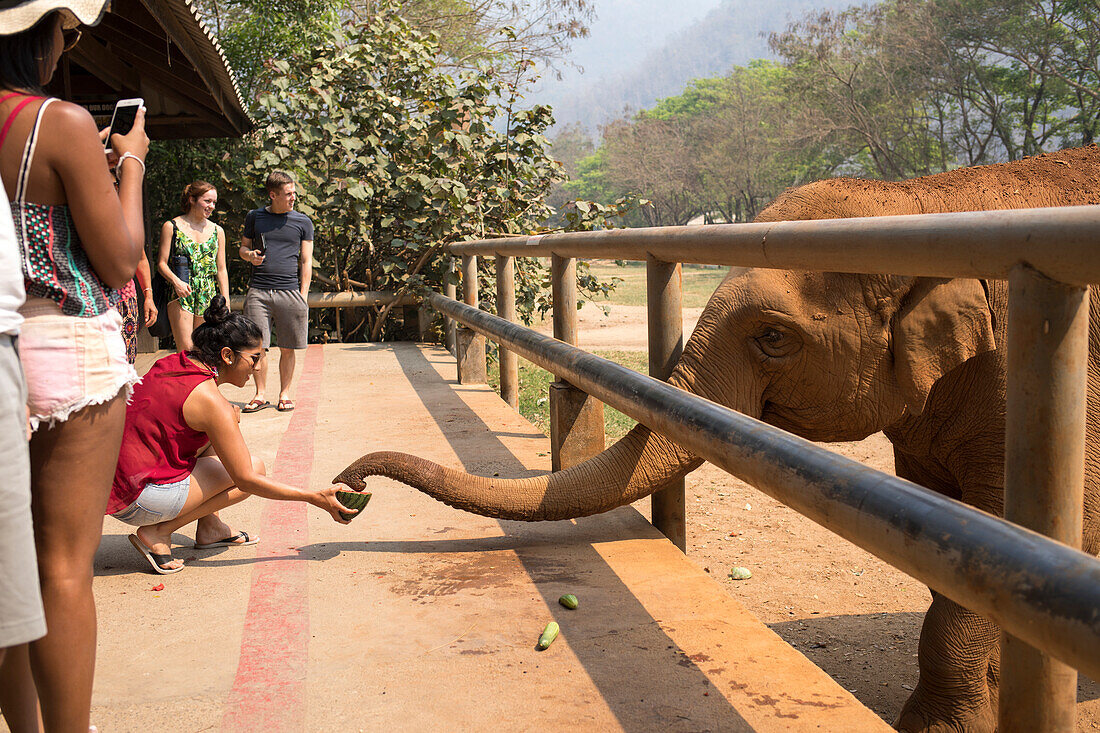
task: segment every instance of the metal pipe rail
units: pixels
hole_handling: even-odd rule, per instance
[[[1070,547],[899,478],[869,468],[781,430],[518,325],[435,293],[427,297],[436,310],[500,343],[678,443],[965,606],[994,620],[1006,631],[1096,678],[1100,678],[1100,560]]]
[[[1040,532],[1071,548],[1080,548],[1081,537],[1088,344],[1089,284],[1100,283],[1100,206],[1083,206],[691,227],[673,227],[559,234],[468,242],[449,248],[469,258],[481,253],[505,256],[646,260],[649,286],[668,285],[650,293],[649,312],[651,375],[664,376],[659,362],[674,355],[680,318],[671,304],[679,292],[667,278],[668,266],[678,262],[787,269],[953,278],[995,278],[1009,281],[1004,519],[1020,527]],[[1003,733],[1071,731],[1075,728],[1076,671],[1013,636],[1011,624],[1007,623],[1002,649],[999,725]],[[682,485],[654,493],[652,522],[673,541],[679,543],[685,535]],[[900,562],[896,566],[951,595],[950,588]],[[1003,616],[982,601],[968,604],[999,621]],[[559,376],[569,378],[561,364],[542,364]],[[826,524],[863,547],[874,550],[857,537]],[[794,501],[781,499],[806,515],[817,518]],[[1058,643],[1040,646],[1058,653]],[[831,516],[832,508],[818,507],[823,515]],[[957,599],[966,602],[966,587]],[[822,473],[825,489],[831,480]]]
[[[661,261],[754,267],[877,274],[1008,279],[1013,267],[1024,262],[1053,280],[1078,285],[1100,283],[1100,258],[1096,257],[1100,226],[1100,205],[764,223],[666,227],[554,234],[475,241],[450,246],[450,252],[465,255],[601,258],[644,260],[649,255]]]

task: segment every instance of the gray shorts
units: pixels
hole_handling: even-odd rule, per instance
[[[173,482],[164,484],[147,483],[133,504],[111,516],[127,524],[140,527],[156,524],[176,518],[184,507],[190,491],[190,475]]]
[[[0,482],[0,649],[39,639],[47,632],[40,593],[32,526],[29,461],[26,434],[27,421],[26,404],[27,394],[14,340],[8,335],[0,334],[0,466],[4,466],[4,475]]]
[[[279,348],[304,349],[308,344],[308,307],[299,290],[272,290],[249,288],[246,294],[243,309],[244,315],[255,322],[263,332],[262,345],[265,349],[271,347],[271,328],[273,322]]]

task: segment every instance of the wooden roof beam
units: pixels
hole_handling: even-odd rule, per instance
[[[192,66],[209,90],[220,112],[227,117],[239,117],[235,113],[235,105],[229,103],[224,95],[224,91],[218,81],[211,76],[202,60],[202,55],[194,44],[194,40],[188,30],[181,25],[175,15],[170,12],[163,12],[160,6],[148,0],[143,0],[143,4],[149,12],[181,46]],[[204,42],[210,40],[203,37]]]
[[[117,90],[128,88],[136,89],[140,88],[140,76],[134,68],[123,62],[97,39],[89,34],[85,37],[72,49],[68,52],[70,60],[87,69],[95,69],[96,75],[105,81]]]

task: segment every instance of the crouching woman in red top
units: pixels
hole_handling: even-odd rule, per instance
[[[233,530],[214,513],[253,494],[270,499],[308,502],[329,512],[336,522],[347,523],[338,512],[351,512],[336,500],[334,485],[317,491],[301,490],[267,478],[262,461],[250,455],[239,428],[237,409],[218,391],[218,384],[229,383],[243,388],[262,357],[262,335],[257,325],[241,314],[230,313],[224,297],[216,295],[203,315],[205,322],[193,331],[193,350],[160,358],[137,386],[127,407],[124,434],[107,513],[138,528],[128,539],[160,575],[182,571],[183,561],[171,557],[171,533],[196,520],[195,545],[197,549],[253,544],[257,538]]]

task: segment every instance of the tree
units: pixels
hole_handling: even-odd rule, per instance
[[[532,58],[549,65],[563,61],[571,40],[589,35],[587,24],[592,17],[594,7],[591,0],[403,0],[400,11],[411,26],[420,32],[436,35],[448,66],[461,69],[475,68],[478,63],[509,57]],[[386,0],[348,0],[351,11],[362,17],[373,15],[386,5]]]
[[[699,164],[701,207],[713,218],[717,214],[726,222],[751,220],[759,210],[785,188],[830,173],[836,164],[822,147],[814,142],[812,134],[798,127],[798,116],[791,114],[791,104],[785,93],[789,71],[775,62],[760,60],[743,67],[735,67],[724,77],[696,81],[681,95],[661,101],[649,116],[671,115],[690,131],[694,155]]]
[[[411,27],[397,12],[396,4],[388,3],[365,22],[349,22],[314,48],[271,63],[273,91],[260,97],[255,140],[260,149],[249,159],[226,161],[222,178],[240,211],[248,207],[248,181],[259,182],[272,167],[292,171],[299,183],[299,209],[315,219],[315,262],[322,276],[341,289],[356,287],[400,293],[440,287],[445,276],[445,244],[498,233],[514,234],[535,231],[550,212],[544,201],[551,185],[562,176],[560,166],[550,158],[544,131],[553,121],[548,107],[516,111],[518,70],[505,77],[499,64],[463,73],[456,81],[441,69],[439,42]],[[519,307],[538,302],[544,266],[534,263],[519,269],[517,286]],[[364,331],[373,341],[391,334],[390,305],[365,312]],[[492,127],[497,118],[507,123],[503,132]]]
[[[725,77],[696,80],[680,95],[660,100],[654,108],[606,127],[603,145],[593,154],[579,161],[577,179],[565,186],[571,193],[605,202],[632,191],[652,201],[651,208],[642,210],[645,224],[682,224],[701,212],[708,220],[745,221],[753,218],[760,208],[786,187],[831,173],[843,158],[815,137],[816,130],[801,127],[800,118],[786,94],[789,70],[773,62],[757,61],[746,67],[736,67]]]
[[[699,197],[700,174],[695,160],[691,153],[687,131],[672,121],[642,116],[632,122],[627,120],[614,121],[603,128],[603,149],[606,162],[606,178],[618,196],[633,192],[650,200],[650,205],[640,210],[647,226],[683,225],[700,212]]]
[[[594,152],[595,147],[594,143],[583,126],[577,123],[561,130],[552,140],[551,153],[561,166],[567,180],[575,180],[579,173],[578,165],[581,160]],[[561,209],[571,198],[570,193],[565,187],[565,180],[554,186],[548,198],[547,204],[556,211]]]
[[[892,37],[888,30],[896,17],[896,6],[888,3],[867,8],[851,8],[847,11],[811,13],[784,32],[771,37],[772,48],[782,56],[791,72],[788,94],[803,117],[803,129],[818,129],[818,140],[852,151],[851,162],[889,180],[933,173],[942,159],[936,125],[924,104],[929,88],[926,65],[908,56],[892,53]]]
[[[1090,144],[1096,137],[1100,120],[1100,8],[1094,0],[943,0],[934,6],[938,23],[959,53],[978,59],[986,66],[1006,70],[1011,76],[1014,87],[1031,91],[1021,95],[1016,114],[1017,136],[1001,136],[1011,159],[1043,152],[1053,141],[1059,145]]]
[[[200,16],[212,27],[226,56],[246,105],[253,106],[259,93],[268,88],[269,79],[264,77],[271,70],[267,63],[269,59],[285,58],[293,53],[310,48],[340,25],[342,13],[346,14],[345,0],[194,0]]]
[[[1095,137],[1100,113],[1098,53],[1100,46],[1100,22],[1094,0],[902,0],[889,0],[873,7],[812,15],[772,38],[773,47],[782,54],[795,79],[791,92],[805,111],[819,118],[821,131],[835,138],[837,144],[851,149],[855,170],[887,178],[907,177],[956,167],[1014,159],[1067,145],[1087,143]]]

